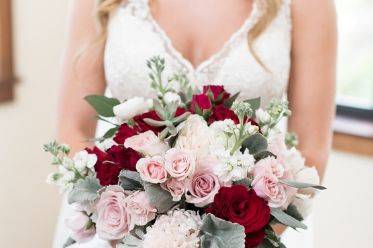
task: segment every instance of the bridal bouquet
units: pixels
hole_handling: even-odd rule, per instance
[[[291,115],[286,101],[272,100],[266,108],[260,108],[260,99],[237,100],[238,94],[233,95],[221,86],[208,85],[199,91],[191,88],[184,74],[177,74],[167,80],[163,80],[164,60],[156,57],[148,61],[151,85],[157,95],[152,99],[137,97],[121,102],[116,99],[94,95],[85,98],[95,108],[100,119],[114,125],[101,139],[97,140],[97,146],[83,150],[70,157],[68,146],[53,142],[45,146],[45,150],[53,155],[53,164],[58,165],[58,171],[48,176],[48,181],[57,184],[63,192],[68,193],[68,200],[76,212],[65,221],[72,237],[66,242],[66,247],[89,247],[202,248],[285,247],[272,229],[272,225],[278,223],[294,228],[307,228],[302,222],[316,189],[325,189],[319,184],[319,178],[316,169],[305,166],[304,158],[296,148],[296,135],[282,133],[276,126],[282,118]]]

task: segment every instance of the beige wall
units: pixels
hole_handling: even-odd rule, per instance
[[[67,1],[60,1],[40,0],[36,1],[24,0],[14,0],[16,68],[17,73],[21,80],[17,88],[17,99],[12,103],[0,106],[0,247],[13,248],[50,248],[54,227],[57,217],[59,202],[57,191],[51,186],[45,184],[45,177],[51,169],[48,165],[49,159],[41,150],[42,144],[53,139],[55,131],[56,101],[58,89],[59,57],[63,46],[64,26],[67,7]],[[369,247],[372,242],[372,222],[373,196],[370,190],[373,173],[373,159],[338,153],[333,153],[326,177],[325,182],[329,189],[318,199],[315,211],[314,231],[316,248],[345,247]]]
[[[58,90],[59,59],[63,43],[65,18],[67,7],[67,1],[61,1],[39,0],[35,1],[25,0],[14,0],[13,4],[14,10],[14,27],[16,71],[21,81],[16,90],[16,100],[8,105],[0,104],[0,234],[0,247],[9,248],[21,248],[32,247],[39,248],[50,247],[54,226],[58,212],[59,198],[54,187],[45,184],[45,176],[51,169],[48,165],[49,158],[42,151],[42,144],[53,139],[55,131],[56,101]]]

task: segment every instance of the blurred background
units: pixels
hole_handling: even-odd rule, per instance
[[[57,100],[59,88],[59,67],[61,54],[64,46],[65,27],[68,1],[28,0],[0,0],[0,7],[0,198],[0,247],[10,247],[14,248],[35,247],[39,248],[50,247],[59,210],[60,200],[56,189],[45,183],[46,175],[54,169],[49,166],[49,158],[42,150],[42,144],[54,139],[55,135]],[[372,247],[373,237],[373,191],[373,25],[373,0],[337,0],[340,33],[339,54],[338,91],[337,96],[338,112],[334,127],[335,137],[332,151],[324,182],[328,189],[317,198],[314,211],[313,235],[316,248],[347,247],[361,248]],[[13,7],[10,12],[9,5],[10,1]]]

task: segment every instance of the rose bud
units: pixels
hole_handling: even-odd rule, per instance
[[[219,104],[230,97],[230,94],[224,90],[224,87],[220,85],[208,85],[203,87],[203,94],[204,94],[208,95],[211,101],[215,103]]]
[[[211,114],[212,104],[208,96],[204,94],[200,94],[198,95],[194,95],[192,99],[191,106],[191,110],[192,112],[205,117],[207,118]]]

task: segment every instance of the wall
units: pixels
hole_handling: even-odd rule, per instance
[[[27,247],[44,248],[50,247],[59,206],[59,197],[54,187],[45,184],[45,177],[53,169],[48,167],[49,158],[42,151],[41,147],[43,143],[53,139],[55,132],[56,100],[58,91],[59,71],[59,58],[63,47],[64,27],[67,5],[67,1],[56,1],[40,0],[36,1],[22,0],[14,0],[15,53],[16,69],[20,82],[17,88],[17,99],[12,103],[0,106],[0,194],[1,198],[0,211],[0,247],[23,248]],[[368,247],[372,242],[372,222],[373,196],[371,192],[371,180],[373,173],[373,159],[341,153],[333,152],[326,176],[325,181],[328,190],[320,195],[315,208],[314,232],[315,236],[315,244],[317,248],[343,247]]]
[[[59,60],[63,43],[65,19],[68,1],[60,1],[40,0],[36,1],[22,0],[14,0],[13,6],[16,72],[20,80],[16,90],[16,98],[14,102],[0,105],[0,207],[0,247],[15,248],[33,247],[38,248],[50,247],[59,204],[59,198],[54,187],[45,184],[45,175],[53,169],[48,167],[49,158],[42,151],[42,144],[53,139],[55,131],[56,101],[58,91],[59,69]]]

